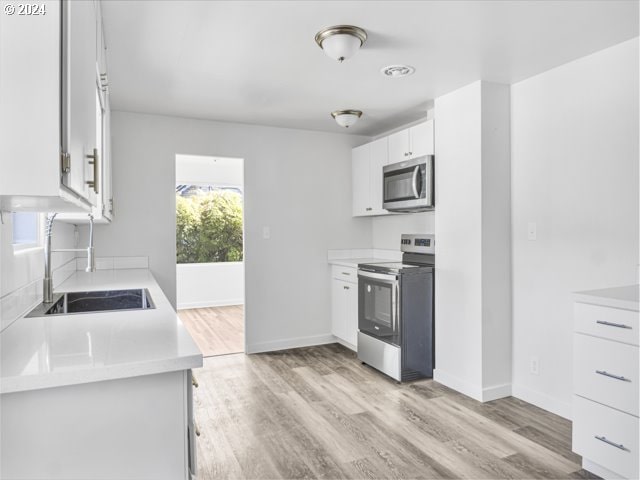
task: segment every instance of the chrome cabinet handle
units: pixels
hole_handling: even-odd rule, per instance
[[[351,274],[347,272],[342,272],[341,271],[342,275],[350,276]]]
[[[193,387],[198,388],[199,388],[199,384],[195,376],[195,375],[192,374],[192,383]]]
[[[404,154],[405,157],[409,156],[409,154],[410,153],[406,152]]]
[[[621,450],[629,452],[630,450],[627,448],[622,444],[618,444],[610,440],[603,436],[599,436],[597,435],[594,437],[598,440],[607,444],[615,447]]]
[[[596,370],[595,373],[611,378],[627,382],[631,382],[631,380],[623,376],[619,376],[614,374],[609,373],[603,370]]]
[[[597,320],[596,323],[599,324],[609,326],[626,329],[632,329],[632,327],[624,324],[608,322],[607,321]]]
[[[351,288],[347,286],[343,286],[343,289],[348,290]]]
[[[93,150],[93,154],[87,155],[86,154],[86,158],[92,159],[89,162],[90,165],[93,165],[93,181],[86,181],[86,184],[93,188],[94,191],[97,195],[99,192],[99,167],[98,169],[99,161],[99,156],[98,151],[95,147]]]
[[[371,207],[367,207],[366,210],[367,211],[372,211],[372,208]]]
[[[194,428],[196,436],[199,437],[201,436],[201,432],[197,423],[195,421],[194,423]]]

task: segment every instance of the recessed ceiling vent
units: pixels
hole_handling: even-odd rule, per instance
[[[396,78],[408,76],[415,72],[415,68],[411,66],[405,65],[392,65],[384,67],[380,70],[382,74],[388,77]]]

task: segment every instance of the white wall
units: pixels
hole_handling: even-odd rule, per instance
[[[404,233],[435,233],[435,212],[421,212],[419,213],[403,214],[372,217],[372,236],[373,248],[399,250],[400,246],[400,236]]]
[[[97,255],[110,256],[149,255],[150,267],[170,301],[176,306],[175,209],[175,154],[187,154],[245,158],[245,295],[246,335],[249,352],[330,340],[330,288],[327,250],[346,246],[371,247],[371,220],[351,218],[351,182],[351,147],[368,141],[365,137],[118,112],[114,112],[112,119],[115,218],[111,225],[97,227],[95,237]],[[270,227],[270,239],[263,239],[263,229]]]
[[[38,248],[15,252],[12,244],[13,230],[11,213],[3,212],[2,216],[3,222],[0,222],[0,329],[4,329],[17,318],[28,311],[42,301],[42,280],[44,276],[44,265],[43,248]],[[52,264],[54,272],[54,286],[58,285],[74,272],[76,268],[73,253],[52,253]],[[64,248],[74,248],[74,226],[60,222],[55,222],[53,231],[52,244],[53,249]]]
[[[514,395],[570,418],[572,383],[572,292],[635,283],[639,241],[638,232],[638,38],[567,64],[512,86],[512,182],[514,359],[513,370]],[[527,226],[529,222],[537,223],[537,241],[527,241]],[[530,374],[530,359],[539,357],[539,375]]]
[[[177,264],[177,308],[181,309],[244,304],[244,262],[225,262],[223,263],[181,264]]]
[[[435,171],[435,184],[438,194],[435,213],[436,257],[437,266],[435,292],[436,369],[434,379],[483,402],[511,393],[511,359],[509,185],[509,87],[480,81],[435,99],[437,167]]]

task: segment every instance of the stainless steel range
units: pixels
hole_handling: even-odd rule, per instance
[[[379,370],[400,382],[433,376],[434,360],[434,304],[435,235],[413,235],[403,234],[401,238],[402,262],[392,262],[358,265],[358,358],[363,362]]]

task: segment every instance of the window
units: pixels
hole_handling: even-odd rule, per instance
[[[14,250],[19,250],[37,247],[40,245],[40,215],[37,213],[12,213],[13,241]]]
[[[176,234],[177,264],[194,263],[236,262],[243,260],[243,197],[241,188],[231,186],[184,184],[176,185]]]

